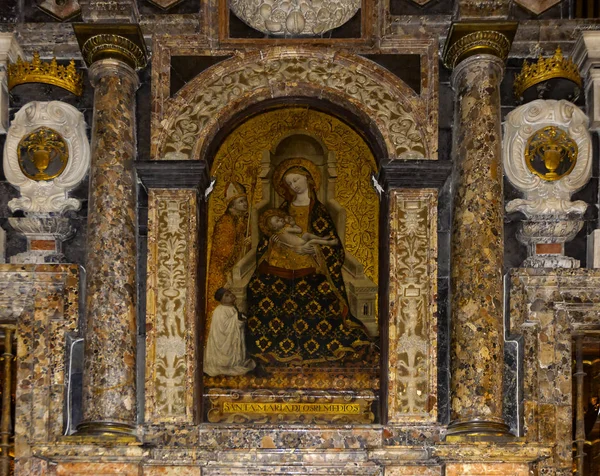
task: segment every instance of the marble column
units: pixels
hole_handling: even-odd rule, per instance
[[[503,59],[494,54],[464,54],[453,57],[452,87],[455,93],[455,106],[453,148],[454,173],[453,178],[453,221],[451,251],[451,342],[450,346],[451,370],[451,421],[447,433],[477,436],[505,435],[508,429],[502,418],[503,360],[503,181],[501,151],[500,85],[504,70]],[[510,42],[498,32],[487,32],[486,45],[499,41],[498,50],[507,55]],[[472,46],[476,46],[478,37],[474,36]],[[488,47],[487,52],[496,52]],[[482,51],[473,47],[473,51]]]
[[[135,116],[135,95],[139,82],[134,63],[104,54],[99,58],[88,58],[90,80],[95,89],[92,134],[92,159],[90,173],[90,195],[89,199],[87,256],[85,357],[83,393],[83,421],[78,428],[78,434],[113,436],[134,433],[136,418],[136,185],[133,166],[136,155]],[[85,57],[85,44],[82,49]]]

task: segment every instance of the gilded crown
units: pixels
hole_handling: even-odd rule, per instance
[[[521,98],[526,90],[532,86],[547,80],[554,78],[565,78],[575,83],[582,88],[582,80],[577,67],[571,59],[565,59],[559,46],[554,55],[549,58],[544,58],[540,56],[537,63],[530,64],[525,60],[522,70],[520,74],[516,76],[514,83],[514,93],[517,98]]]
[[[74,60],[71,60],[68,66],[58,65],[55,57],[49,62],[42,61],[38,52],[35,51],[32,62],[24,61],[19,56],[16,63],[8,64],[8,88],[11,89],[15,86],[27,83],[44,83],[54,85],[67,90],[78,96],[82,95],[83,89],[83,74],[77,72]]]

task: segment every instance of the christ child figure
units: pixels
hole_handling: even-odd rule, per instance
[[[338,238],[326,238],[305,232],[295,222],[294,218],[279,209],[269,209],[262,214],[260,221],[260,227],[265,236],[270,237],[269,249],[265,256],[270,265],[290,269],[297,269],[315,267],[317,251],[315,245],[334,246],[338,244]],[[307,245],[313,247],[314,251],[308,255],[305,251]]]

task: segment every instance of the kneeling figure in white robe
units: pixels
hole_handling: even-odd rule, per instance
[[[244,331],[245,321],[240,318],[240,314],[235,305],[236,296],[227,289],[221,287],[215,294],[215,299],[220,302],[213,312],[206,346],[204,354],[204,372],[210,376],[225,375],[235,376],[244,374],[256,368],[255,360],[246,358],[246,349]]]

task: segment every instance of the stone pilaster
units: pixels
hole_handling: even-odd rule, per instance
[[[502,417],[503,357],[503,195],[501,147],[500,86],[504,70],[503,62],[511,43],[503,33],[496,31],[477,31],[466,34],[446,48],[446,64],[453,68],[452,85],[455,92],[455,110],[453,148],[454,172],[453,224],[451,248],[451,344],[450,348],[451,368],[451,421],[447,433],[480,436],[505,434],[508,430]]]
[[[141,66],[133,60],[139,56],[140,49],[111,56],[111,44],[118,43],[122,48],[136,46],[117,35],[100,33],[83,40],[82,51],[89,66],[89,75],[95,90],[92,135],[92,156],[88,224],[86,302],[86,322],[83,403],[84,417],[78,429],[79,434],[105,435],[132,434],[136,421],[136,185],[133,165],[136,155],[135,120],[135,95],[139,82],[135,68]]]

